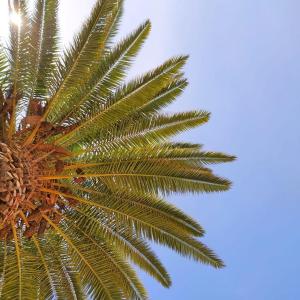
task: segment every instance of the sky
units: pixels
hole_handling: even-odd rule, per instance
[[[212,194],[171,196],[169,200],[197,219],[206,229],[207,234],[203,241],[213,249],[226,263],[226,268],[219,270],[190,261],[164,248],[154,247],[172,276],[173,286],[166,290],[145,274],[140,274],[152,299],[161,300],[191,299],[222,300],[295,300],[300,299],[299,268],[300,236],[300,187],[298,170],[299,166],[300,141],[299,137],[300,89],[299,79],[300,63],[300,0],[153,0],[149,1],[125,0],[125,9],[120,36],[127,34],[146,19],[150,18],[153,26],[151,35],[137,59],[131,75],[148,70],[176,54],[190,54],[190,59],[184,71],[191,84],[185,93],[167,110],[174,111],[201,109],[211,111],[212,117],[208,124],[181,135],[177,140],[203,143],[207,150],[223,151],[237,156],[238,160],[234,163],[215,167],[217,173],[232,180],[234,184],[230,192]],[[94,0],[61,0],[61,30],[64,42],[68,43],[92,7]],[[6,21],[0,17],[0,35],[4,32],[3,25]],[[4,0],[0,0],[0,13],[4,8]]]

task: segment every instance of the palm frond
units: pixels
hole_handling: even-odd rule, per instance
[[[203,236],[204,232],[203,228],[194,220],[190,217],[183,213],[180,209],[176,208],[169,203],[156,197],[152,195],[136,194],[138,193],[128,192],[124,190],[104,193],[97,190],[97,186],[90,188],[85,188],[77,187],[73,186],[75,192],[79,192],[79,195],[82,196],[87,192],[92,195],[96,196],[107,197],[112,201],[121,202],[130,207],[136,212],[140,211],[141,215],[142,216],[151,222],[150,216],[157,219],[160,224],[169,228],[173,228],[186,234],[191,234],[197,236]]]
[[[0,105],[1,111],[5,104],[5,95],[4,91],[8,88],[9,84],[9,62],[6,54],[1,44],[0,47]],[[6,124],[6,120],[4,115],[2,111],[0,114],[0,134],[1,140],[6,140],[6,129],[7,125]]]
[[[5,241],[3,242],[1,242],[0,253],[1,260],[0,267],[0,297],[2,297],[3,292],[3,288],[5,281],[5,275],[7,271],[8,254],[7,251],[7,242]]]
[[[4,49],[2,45],[0,45],[0,83],[1,93],[3,93],[3,92],[3,88],[5,88],[7,84],[8,77],[7,73],[9,72],[9,62],[6,54]],[[3,94],[2,95],[1,97],[3,98]],[[2,99],[0,100],[3,101],[3,99]],[[1,104],[3,103],[1,102]]]
[[[25,0],[14,1],[14,7],[10,6],[10,14],[16,13],[22,21],[22,26],[17,24],[11,23],[10,26],[10,39],[9,54],[10,68],[11,84],[13,88],[13,92],[16,96],[17,93],[23,93],[23,88],[27,89],[28,79],[28,57],[30,45],[29,41],[30,31],[30,25],[28,9],[27,4]]]
[[[75,266],[72,265],[72,262],[70,258],[65,251],[64,251],[63,255],[58,256],[57,259],[60,260],[61,268],[62,272],[62,279],[68,283],[67,286],[70,288],[64,290],[62,294],[62,299],[66,298],[66,295],[65,290],[69,291],[70,297],[70,298],[78,300],[84,300],[87,298],[80,280],[80,275]]]
[[[116,251],[113,251],[111,247],[98,237],[89,235],[77,225],[74,219],[70,219],[66,216],[64,216],[64,221],[65,219],[67,225],[68,231],[73,231],[73,234],[77,236],[77,238],[80,234],[82,239],[86,239],[91,247],[93,247],[95,251],[105,259],[107,268],[106,272],[107,272],[106,276],[111,278],[109,279],[115,282],[116,286],[119,286],[123,291],[125,297],[129,299],[146,299],[146,292],[144,288],[138,279],[134,271],[119,255]],[[110,269],[111,273],[108,273]]]
[[[73,142],[78,141],[78,137],[82,136],[85,134],[91,135],[96,132],[100,128],[105,128],[121,120],[146,102],[151,96],[155,95],[156,91],[167,85],[169,81],[173,79],[186,62],[187,57],[183,57],[179,56],[168,61],[156,69],[149,73],[123,87],[108,99],[107,103],[105,103],[103,108],[91,115],[87,120],[83,120],[78,126],[71,131],[60,138],[59,142],[61,142],[71,138]]]
[[[118,17],[121,4],[121,0],[98,0],[94,8],[90,17],[83,26],[79,34],[74,39],[73,43],[68,50],[65,51],[64,58],[59,65],[59,73],[54,78],[62,78],[52,87],[53,91],[53,96],[50,101],[44,117],[47,117],[48,113],[61,109],[61,103],[67,103],[60,100],[67,98],[69,90],[74,91],[86,78],[90,76],[90,68],[94,66],[104,54],[106,44],[110,36],[110,30],[114,27],[115,23],[111,15]],[[110,23],[106,23],[107,19],[109,19]]]
[[[7,243],[4,250],[5,252],[5,264],[4,271],[2,276],[1,289],[1,298],[6,299],[37,299],[38,290],[37,273],[37,265],[35,255],[32,253],[30,245],[26,242],[19,239],[17,231],[13,226],[12,228],[12,233],[14,237],[14,242]]]
[[[138,147],[142,147],[146,145],[155,145],[167,141],[167,139],[188,129],[196,127],[206,123],[209,119],[209,113],[202,111],[195,111],[193,112],[179,113],[171,115],[162,114],[158,116],[153,116],[149,118],[142,119],[138,121],[134,120],[128,120],[111,127],[107,130],[101,130],[97,133],[99,137],[96,141],[91,135],[85,136],[81,135],[80,143],[76,144],[76,147],[73,151],[73,156],[82,155],[90,155],[95,153],[117,151],[118,147],[122,151],[125,147],[128,149]],[[72,139],[65,144],[74,145]]]
[[[105,51],[106,45],[110,38],[110,33],[114,30],[116,23],[114,18],[118,18],[122,0],[98,0],[92,11],[90,18],[86,21],[81,30],[75,37],[73,43],[68,50],[64,50],[64,58],[58,64],[56,73],[54,74],[50,83],[49,90],[51,97],[43,114],[42,118],[23,145],[28,145],[35,137],[37,132],[40,127],[41,123],[47,119],[49,114],[57,114],[56,112],[62,109],[61,106],[67,102],[68,97],[86,80],[90,77],[90,71],[94,69],[100,58],[104,55]]]
[[[52,296],[57,297],[57,294],[55,288],[55,279],[51,273],[49,263],[44,252],[43,246],[42,246],[40,241],[34,236],[32,239],[34,244],[36,248],[41,261],[40,282],[40,289],[39,294],[42,299],[48,299],[52,297]]]
[[[175,79],[174,81],[170,82],[170,84],[161,90],[151,99],[136,112],[143,115],[145,115],[157,113],[163,108],[165,107],[174,101],[184,90],[187,87],[188,83],[186,79]]]
[[[66,242],[73,260],[76,264],[81,275],[81,281],[86,287],[87,294],[95,299],[108,299],[112,300],[117,299],[121,299],[121,295],[118,288],[110,281],[110,277],[108,278],[106,277],[108,268],[107,267],[107,262],[100,256],[95,256],[95,252],[93,247],[91,247],[86,239],[82,240],[75,237],[71,238],[69,230],[63,229],[55,224],[45,215],[43,216],[56,231]]]
[[[30,24],[27,3],[25,0],[14,1],[14,7],[10,7],[10,13],[17,13],[22,21],[22,26],[16,24],[10,23],[10,45],[9,49],[10,75],[10,91],[12,102],[12,111],[8,131],[8,139],[11,140],[12,136],[16,130],[17,113],[19,113],[23,106],[22,96],[25,95],[29,84],[28,59],[30,45],[29,41],[30,29]]]
[[[134,32],[107,53],[106,57],[102,61],[90,80],[81,88],[74,95],[70,100],[71,106],[65,108],[68,110],[60,122],[62,123],[69,120],[80,120],[80,116],[84,116],[96,105],[104,104],[108,96],[121,82],[124,78],[125,72],[131,64],[132,61],[148,35],[150,30],[150,23],[148,20]],[[62,108],[58,114],[62,116]]]
[[[189,236],[178,232],[171,228],[165,226],[161,228],[160,225],[162,221],[160,220],[155,220],[146,215],[143,218],[140,211],[132,210],[130,206],[124,204],[121,200],[117,201],[116,197],[101,197],[100,199],[94,198],[84,199],[86,198],[79,197],[45,189],[45,191],[74,199],[83,204],[101,209],[114,214],[116,218],[119,217],[121,222],[131,223],[132,228],[135,228],[137,234],[140,236],[154,241],[172,248],[182,255],[190,257],[216,267],[222,267],[223,263],[207,248],[202,244]],[[147,220],[144,219],[146,216]]]
[[[31,56],[30,71],[30,75],[31,85],[28,97],[31,99],[35,98],[41,100],[47,99],[48,93],[48,86],[53,74],[58,53],[58,15],[57,17],[58,9],[58,0],[37,0],[34,15],[32,18],[31,25],[30,45],[31,47],[30,52]]]
[[[233,161],[235,157],[227,154],[216,152],[201,151],[199,145],[191,145],[176,143],[178,144],[170,143],[162,143],[159,145],[146,145],[142,147],[136,147],[132,149],[124,147],[121,147],[112,151],[103,151],[100,146],[100,151],[87,152],[83,155],[81,155],[80,163],[74,163],[65,168],[69,170],[80,168],[89,168],[106,165],[125,163],[138,163],[156,162],[161,164],[173,162],[182,162],[197,166],[229,162]]]
[[[67,252],[67,245],[63,239],[55,237],[53,232],[47,235],[44,239],[39,238],[39,242],[48,265],[52,283],[50,287],[54,289],[49,299],[55,298],[56,299],[86,299],[86,296],[84,292],[84,288],[80,282],[79,273],[76,267],[69,256]],[[49,288],[49,283],[46,279],[43,286],[42,284],[40,288],[41,292],[45,292],[42,288]],[[40,298],[44,299],[44,294],[40,294]],[[41,285],[43,282],[41,280]]]
[[[12,230],[14,239],[15,251],[16,258],[17,262],[17,272],[18,281],[16,291],[16,298],[21,300],[23,295],[22,294],[23,287],[22,284],[22,278],[23,274],[21,259],[20,247],[19,243],[19,239],[17,235],[16,229],[14,224],[12,224]]]
[[[168,287],[170,286],[170,278],[167,272],[145,241],[137,237],[125,224],[121,228],[114,220],[110,220],[104,212],[94,208],[76,208],[76,211],[69,211],[69,213],[78,225],[86,230],[90,235],[99,236],[106,241],[127,260],[128,259],[137,265],[142,269],[158,280],[163,286]]]

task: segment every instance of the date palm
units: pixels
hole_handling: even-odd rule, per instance
[[[198,223],[162,198],[172,193],[225,191],[229,188],[231,182],[213,175],[207,164],[231,161],[235,158],[221,153],[203,151],[200,145],[174,142],[170,138],[179,133],[208,121],[210,115],[204,111],[191,111],[169,115],[161,111],[181,93],[188,84],[181,71],[188,57],[183,56],[173,57],[158,67],[131,81],[126,80],[126,72],[150,31],[150,22],[146,22],[117,44],[112,43],[117,30],[122,10],[122,0],[99,0],[69,48],[60,54],[58,44],[57,13],[59,0],[36,0],[34,11],[29,13],[26,0],[9,1],[10,12],[19,14],[22,24],[10,24],[10,40],[7,46],[3,44],[0,54],[0,274],[0,299],[147,299],[147,293],[132,267],[133,263],[147,272],[167,288],[171,283],[169,275],[149,246],[149,241],[167,246],[182,255],[217,268],[223,267],[222,261],[198,239],[205,233]]]

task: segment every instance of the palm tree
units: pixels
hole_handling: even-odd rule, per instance
[[[26,0],[9,1],[11,13],[18,13],[23,24],[11,24],[9,46],[0,48],[0,287],[0,299],[147,299],[147,294],[132,267],[133,263],[147,272],[167,288],[171,283],[169,275],[149,246],[149,241],[167,246],[182,255],[217,268],[223,267],[222,261],[198,239],[205,233],[198,223],[162,198],[172,193],[226,191],[231,183],[214,175],[207,165],[231,161],[235,158],[218,152],[204,152],[200,145],[170,141],[170,137],[208,121],[209,113],[202,111],[191,111],[169,115],[160,111],[173,100],[187,87],[187,80],[183,78],[182,68],[187,60],[185,56],[173,57],[158,67],[129,82],[124,80],[127,71],[150,31],[150,21],[146,22],[117,44],[112,44],[122,12],[122,0],[99,0],[70,47],[60,56],[58,44],[57,13],[59,0],[37,0],[33,13],[28,11]]]

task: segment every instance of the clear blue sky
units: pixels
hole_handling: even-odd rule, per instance
[[[163,248],[158,248],[159,255],[172,275],[173,287],[166,291],[146,275],[142,275],[152,299],[159,300],[203,299],[208,300],[295,300],[300,299],[299,271],[300,265],[300,220],[299,163],[297,158],[300,152],[299,126],[300,102],[300,0],[153,0],[149,1],[127,0],[121,30],[124,35],[145,19],[150,18],[153,24],[152,34],[138,58],[134,72],[149,69],[173,54],[187,53],[191,55],[186,71],[191,86],[170,110],[206,109],[212,112],[212,118],[209,124],[186,134],[179,138],[190,141],[204,143],[207,149],[224,151],[238,155],[238,162],[217,168],[217,172],[233,180],[234,186],[230,192],[221,194],[173,197],[169,199],[198,219],[207,231],[205,242],[225,260],[227,267],[222,270],[215,270],[187,260]],[[94,1],[63,0],[63,18],[69,22],[62,24],[64,37],[69,38],[70,32],[87,12]]]
[[[300,0],[153,0],[149,1],[126,0],[125,12],[121,30],[122,34],[128,33],[146,18],[151,18],[153,25],[152,34],[140,55],[132,74],[152,68],[171,55],[186,53],[192,55],[185,72],[191,84],[185,94],[169,110],[176,111],[184,109],[205,109],[213,112],[210,124],[180,136],[181,140],[204,143],[209,150],[220,150],[237,155],[239,159],[236,163],[216,168],[218,173],[233,180],[234,186],[229,193],[194,196],[174,196],[169,199],[200,221],[207,231],[204,241],[225,260],[227,267],[222,270],[216,270],[187,260],[163,248],[157,248],[160,257],[172,275],[173,287],[166,291],[145,274],[141,275],[150,293],[151,299],[160,300],[202,299],[209,300],[300,300],[299,270],[300,266],[300,204],[299,163],[297,158],[300,152],[299,126],[300,104],[300,33]],[[88,14],[94,0],[62,0],[62,32],[65,41],[69,40],[84,16]]]

